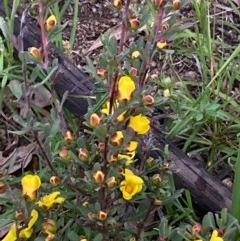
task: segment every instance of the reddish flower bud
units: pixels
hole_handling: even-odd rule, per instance
[[[202,230],[202,225],[199,223],[197,223],[193,225],[192,228],[192,235],[194,235],[195,236],[200,234]]]
[[[165,0],[155,0],[155,4],[157,8],[161,8],[164,7],[167,1]]]
[[[94,127],[100,124],[101,123],[101,119],[98,114],[94,113],[90,116],[89,122],[90,126]]]
[[[68,149],[66,149],[68,148],[64,146],[60,149],[59,154],[59,156],[64,160],[69,160],[70,158],[70,154]]]
[[[108,162],[111,164],[113,164],[117,162],[118,160],[118,159],[117,155],[112,155],[108,158]]]
[[[97,215],[97,218],[102,221],[106,220],[108,215],[107,212],[103,211],[100,210]]]
[[[84,162],[89,160],[90,154],[88,150],[84,148],[80,148],[79,151],[79,152],[78,156],[81,161],[85,161]]]
[[[57,228],[56,223],[53,219],[45,219],[43,222],[43,230],[48,233],[48,232],[52,233],[56,233]]]
[[[92,221],[94,220],[95,216],[92,212],[89,212],[87,215],[88,219]]]
[[[123,0],[112,0],[112,3],[115,8],[120,9],[123,5],[124,4]]]
[[[52,15],[48,17],[44,25],[45,31],[48,32],[52,29],[57,25],[57,20],[55,16],[56,15]]]
[[[147,95],[143,97],[143,100],[144,104],[148,105],[152,105],[154,103],[154,99],[151,95]]]
[[[61,181],[59,177],[55,176],[52,176],[50,179],[50,183],[54,186],[55,186],[59,185]]]
[[[162,179],[160,174],[154,174],[152,177],[152,183],[157,186],[158,185],[162,182]]]
[[[140,24],[140,19],[136,16],[132,16],[129,20],[129,28],[132,30],[137,30],[139,28]]]
[[[24,217],[24,214],[22,210],[18,210],[20,211],[16,211],[15,214],[15,218],[20,221],[22,221]]]
[[[97,71],[97,75],[100,77],[105,78],[107,77],[107,70],[103,68],[99,68]]]
[[[154,200],[154,205],[158,206],[162,206],[163,202],[161,199],[157,198]]]
[[[72,132],[71,131],[67,131],[64,136],[64,140],[70,142],[74,140],[74,137]]]
[[[177,10],[180,9],[181,1],[179,0],[173,0],[173,2],[172,6],[173,10]]]
[[[99,150],[104,150],[105,148],[105,143],[103,142],[98,143],[98,146],[97,146]]]
[[[136,68],[132,67],[131,67],[129,71],[129,73],[133,76],[137,76],[138,72],[138,70]]]
[[[33,57],[37,60],[40,60],[42,58],[42,54],[40,50],[39,49],[35,47],[32,47],[28,49],[28,50]]]
[[[0,193],[5,193],[6,189],[6,184],[2,181],[0,181]]]
[[[94,179],[96,183],[100,184],[104,182],[105,176],[105,174],[101,171],[100,170],[98,171],[97,172],[93,174],[93,179]]]
[[[116,178],[113,176],[109,179],[108,178],[107,185],[110,189],[111,188],[115,187],[117,184]]]

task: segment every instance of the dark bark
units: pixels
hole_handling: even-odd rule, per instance
[[[179,149],[175,147],[172,143],[166,140],[164,136],[158,128],[152,127],[152,131],[154,135],[154,143],[161,151],[167,144],[169,149],[169,159],[174,163],[175,169],[174,177],[179,188],[185,188],[190,190],[194,201],[203,211],[215,211],[225,207],[230,208],[231,202],[231,192],[218,180],[209,174],[202,168],[195,166],[190,158]],[[59,71],[61,78],[55,83],[55,90],[61,98],[66,90],[72,95],[87,95],[92,94],[95,87],[90,78],[84,74],[76,67],[51,43],[49,47],[51,58],[57,58],[59,62]],[[35,46],[41,46],[40,30],[37,26],[32,24],[31,18],[27,16],[25,24],[26,30],[23,36],[25,50],[30,47]],[[65,106],[74,114],[79,117],[84,115],[86,113],[88,106],[87,99],[75,98],[68,96]],[[14,35],[17,37],[21,31],[20,26],[21,12],[19,9],[19,15],[15,18],[14,31]],[[2,0],[0,6],[0,15],[5,17]],[[155,151],[151,154],[156,157],[162,154],[160,151]]]

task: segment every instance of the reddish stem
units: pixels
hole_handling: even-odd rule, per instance
[[[44,27],[44,18],[45,8],[46,8],[42,1],[43,0],[38,0],[39,14],[39,21],[41,32],[41,36],[43,49],[44,61],[44,67],[47,68],[48,66],[49,61],[48,58],[48,52],[47,48],[48,46],[48,42],[46,34]]]

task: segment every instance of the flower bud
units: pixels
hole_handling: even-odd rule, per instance
[[[93,174],[93,177],[96,183],[100,184],[104,182],[105,174],[101,171],[100,170],[98,171],[97,172]]]
[[[82,205],[83,207],[87,207],[89,204],[89,202],[88,201],[84,201]]]
[[[58,176],[52,176],[50,179],[50,183],[54,186],[55,186],[59,185],[61,180],[60,179]]]
[[[167,88],[171,86],[172,86],[173,83],[171,78],[169,77],[167,77],[161,80],[161,82],[162,86]]]
[[[149,157],[146,161],[147,166],[152,167],[155,165],[155,159],[153,157]]]
[[[64,136],[64,140],[68,142],[70,142],[74,140],[74,137],[72,132],[71,131],[67,131]]]
[[[137,59],[140,55],[140,52],[138,51],[133,51],[131,55],[132,60],[133,59]]]
[[[20,211],[16,211],[15,214],[15,219],[19,221],[22,221],[24,218],[24,214],[22,210],[18,210]]]
[[[136,241],[136,239],[133,235],[128,241]]]
[[[86,238],[81,238],[80,241],[88,241],[88,239]]]
[[[170,90],[169,89],[165,89],[163,92],[163,96],[166,98],[170,97],[171,95]]]
[[[162,39],[158,41],[156,45],[158,47],[156,48],[162,49],[167,47],[167,43],[166,39]]]
[[[0,181],[0,193],[5,193],[6,191],[6,184],[2,181]]]
[[[137,76],[138,72],[138,70],[136,68],[132,67],[131,67],[129,71],[129,73],[133,76]]]
[[[155,185],[159,185],[162,181],[161,175],[159,174],[154,174],[152,177],[152,183]]]
[[[105,148],[105,143],[103,142],[99,142],[97,147],[98,147],[99,150],[104,150]]]
[[[107,212],[103,211],[100,210],[97,215],[97,218],[102,221],[106,220],[108,215]]]
[[[147,95],[143,97],[143,101],[145,105],[152,105],[154,103],[154,99],[151,95]]]
[[[107,70],[103,68],[99,68],[97,71],[97,75],[100,77],[105,78],[107,77]]]
[[[123,0],[112,0],[112,3],[115,8],[120,9],[123,5],[124,4]]]
[[[48,17],[44,25],[45,31],[48,32],[54,28],[57,24],[57,20],[55,16],[56,15],[52,15]]]
[[[172,6],[173,10],[178,10],[180,8],[181,2],[180,0],[173,0],[173,2]]]
[[[132,30],[137,30],[139,28],[140,24],[140,19],[136,16],[132,16],[129,20],[129,28]]]
[[[87,215],[88,219],[91,221],[93,221],[95,217],[95,215],[91,212],[90,211]]]
[[[164,7],[167,1],[165,0],[155,0],[155,4],[157,8],[161,8]]]
[[[39,49],[35,47],[32,47],[28,49],[29,53],[37,60],[40,60],[42,58],[42,54],[40,50]]]
[[[111,164],[112,164],[116,163],[118,159],[117,155],[111,155],[109,159],[108,157],[108,163]]]
[[[88,150],[84,148],[80,148],[79,151],[79,152],[78,156],[81,161],[85,162],[89,160],[90,156],[90,154]]]
[[[195,236],[200,234],[202,230],[202,225],[199,223],[197,223],[192,226],[192,230],[190,231],[192,231],[192,235],[194,235]]]
[[[46,219],[43,221],[43,230],[48,233],[49,232],[54,234],[54,232],[55,234],[57,229],[56,222],[52,219],[48,219],[50,218]]]
[[[154,205],[158,206],[162,206],[163,202],[161,199],[157,198],[154,200]]]
[[[59,154],[59,156],[64,160],[69,160],[70,158],[70,154],[68,149],[66,149],[68,148],[64,146],[60,149]]]
[[[122,131],[118,131],[113,134],[115,135],[112,135],[111,140],[112,143],[117,146],[120,146],[123,142],[124,136],[123,138],[123,133]]]
[[[161,26],[161,30],[164,31],[165,31],[169,30],[170,27],[168,23],[163,23]]]
[[[117,184],[116,178],[113,176],[109,179],[108,178],[107,185],[110,189],[111,188],[115,187]]]
[[[100,124],[101,123],[101,119],[98,114],[94,113],[90,116],[89,122],[90,126],[94,127]]]

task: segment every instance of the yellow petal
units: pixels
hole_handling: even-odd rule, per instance
[[[17,225],[13,224],[10,229],[9,231],[2,241],[13,241],[17,240],[16,227],[16,226]]]
[[[210,240],[211,241],[223,241],[225,240],[221,237],[218,237],[218,231],[216,230],[215,229],[212,233]]]
[[[148,132],[150,128],[150,123],[149,119],[145,116],[142,116],[142,114],[138,114],[140,115],[130,117],[129,125],[128,126],[132,128],[137,134],[144,134]]]
[[[135,89],[135,84],[133,80],[128,76],[122,76],[119,81],[118,86],[118,93],[117,98],[120,100],[130,100],[132,94]]]
[[[31,212],[31,217],[32,217],[29,222],[28,225],[28,227],[24,229],[19,232],[19,237],[24,238],[30,238],[33,231],[33,228],[32,228],[36,221],[37,221],[38,217],[38,213],[34,208]]]

